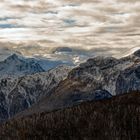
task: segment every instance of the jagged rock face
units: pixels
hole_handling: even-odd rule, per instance
[[[84,90],[94,90],[92,91],[99,89],[107,90],[109,92],[113,95],[115,95],[123,93],[128,92],[131,90],[139,90],[139,88],[140,88],[138,83],[140,82],[139,76],[140,58],[135,55],[131,55],[131,56],[120,59],[116,59],[111,57],[104,58],[102,57],[98,57],[91,59],[90,59],[85,63],[82,64],[78,67],[74,69],[69,73],[67,81],[71,81],[79,83],[84,84]],[[128,85],[126,86],[125,85],[124,90],[123,90],[122,90],[123,86],[123,80],[119,77],[125,77],[126,74],[127,76],[127,80],[131,80],[132,82],[132,78],[135,79],[133,84],[133,86],[131,82],[126,84]],[[125,90],[125,88],[127,88],[127,90]],[[120,92],[121,90],[123,91],[122,92]],[[121,87],[122,84],[122,88]]]
[[[126,93],[132,91],[139,91],[140,89],[140,65],[136,65],[136,66],[129,68],[121,72],[119,76],[118,77],[116,84],[116,93],[117,95],[120,94]]]
[[[28,108],[32,105],[37,102],[42,98],[48,94],[53,88],[57,86],[59,82],[67,77],[68,73],[71,69],[71,67],[65,66],[61,66],[46,72],[38,73],[17,78],[1,79],[0,84],[0,121],[7,119],[13,116],[17,113],[22,111]]]

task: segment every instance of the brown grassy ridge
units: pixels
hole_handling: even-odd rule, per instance
[[[21,118],[15,118],[5,123],[0,126],[0,139],[3,140],[140,140],[140,92],[131,92],[131,93],[123,95],[100,101],[93,102],[87,102],[67,109],[54,111],[50,113],[43,112],[38,114],[34,114],[30,116]]]

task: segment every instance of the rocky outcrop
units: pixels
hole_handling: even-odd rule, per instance
[[[117,79],[116,86],[116,92],[117,96],[119,94],[127,93],[131,91],[136,91],[136,90],[140,91],[140,65],[135,65],[137,66],[134,66],[130,68],[126,69],[120,73],[120,74]]]
[[[104,89],[111,93],[112,95],[116,95],[119,94],[117,90],[119,87],[115,86],[118,85],[120,75],[122,75],[129,70],[129,71],[133,71],[134,67],[136,69],[138,75],[138,71],[140,64],[140,58],[134,55],[130,55],[132,56],[124,57],[126,58],[117,59],[110,57],[96,57],[92,59],[90,59],[86,62],[82,64],[78,67],[74,69],[69,73],[68,80],[71,81],[77,81],[81,83],[85,83],[85,89],[87,86],[87,90],[91,90]],[[136,88],[132,89],[132,90],[136,90]],[[137,77],[137,75],[133,75],[136,77]],[[128,79],[130,78],[128,75]],[[139,80],[138,78],[137,80]],[[138,86],[137,88],[139,88]],[[125,92],[127,92],[126,90]]]

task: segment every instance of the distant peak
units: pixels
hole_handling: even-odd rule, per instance
[[[111,67],[119,62],[119,60],[113,57],[106,57],[99,56],[92,58],[88,59],[85,63],[81,63],[80,66],[80,67],[91,66],[96,66],[101,67],[104,66],[102,67],[109,66]]]
[[[5,58],[5,61],[9,61],[22,60],[22,56],[15,54],[10,55],[6,60]]]
[[[16,58],[17,60],[18,56],[17,54],[13,54],[7,58],[11,58],[15,59]]]

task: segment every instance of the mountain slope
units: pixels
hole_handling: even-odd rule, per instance
[[[132,55],[119,59],[111,57],[97,57],[90,59],[86,62],[75,68],[72,71],[68,70],[64,71],[59,68],[57,69],[58,71],[56,75],[60,74],[63,77],[67,77],[64,81],[62,77],[56,82],[53,78],[48,82],[45,78],[46,84],[42,84],[42,79],[35,80],[31,76],[27,76],[24,81],[23,77],[16,81],[16,86],[7,94],[1,93],[2,97],[1,102],[2,110],[1,116],[5,116],[4,114],[8,112],[8,116],[12,116],[19,112],[19,116],[25,115],[29,115],[36,112],[49,111],[54,111],[52,110],[68,107],[79,104],[79,103],[91,100],[98,100],[112,97],[112,96],[121,94],[136,90],[140,90],[140,59],[139,55],[140,51],[139,50]],[[36,99],[41,95],[45,95],[42,99],[36,102]],[[23,112],[20,112],[28,107],[29,109]],[[7,104],[6,109],[3,104]],[[5,80],[1,83],[5,84]],[[33,104],[33,107],[29,108]],[[67,76],[68,73],[68,78]]]
[[[15,76],[21,76],[25,75],[32,74],[39,72],[44,72],[45,70],[41,67],[39,63],[38,63],[33,59],[26,59],[21,56],[14,54],[8,57],[8,58],[1,62],[0,63],[0,77],[2,78],[10,76],[14,77]]]
[[[3,61],[0,62],[0,78],[13,77],[28,75],[33,74],[40,72],[44,72],[57,67],[61,65],[66,65],[70,66],[74,65],[72,63],[64,62],[57,60],[52,60],[40,58],[26,58],[20,55],[14,54],[10,56]]]
[[[0,126],[0,139],[10,139],[8,140],[16,139],[20,139],[24,140],[29,139],[39,140],[37,139],[54,140],[94,140],[92,139],[99,140],[139,140],[140,138],[140,93],[138,92],[131,93],[115,97],[103,101],[99,101],[95,102],[95,101],[83,103],[77,106],[76,106],[62,110],[55,111],[50,113],[45,112],[33,114],[33,115],[26,117],[19,118],[15,118],[7,122]]]
[[[108,93],[105,97],[109,97],[111,96],[107,96],[111,94],[112,96],[119,95],[125,93],[127,93],[131,91],[140,90],[140,58],[136,53],[138,54],[139,50],[133,54],[127,57],[126,57],[119,59],[114,58],[110,57],[96,57],[92,59],[90,59],[86,62],[80,65],[79,67],[75,68],[69,73],[67,78],[63,81],[61,81],[59,85],[53,90],[51,92],[50,96],[48,96],[42,100],[37,104],[31,108],[27,111],[23,112],[24,115],[28,115],[36,112],[45,111],[51,111],[53,110],[71,106],[75,105],[88,100],[97,100],[96,95],[98,90],[99,91],[102,100],[104,97],[104,93]]]
[[[59,82],[67,77],[68,73],[71,69],[71,67],[65,66],[60,66],[56,68],[48,71],[25,76],[16,78],[1,79],[0,82],[0,121],[5,120],[15,115],[15,114],[28,108],[33,104],[39,101],[41,97],[47,96],[52,89],[57,86]]]

